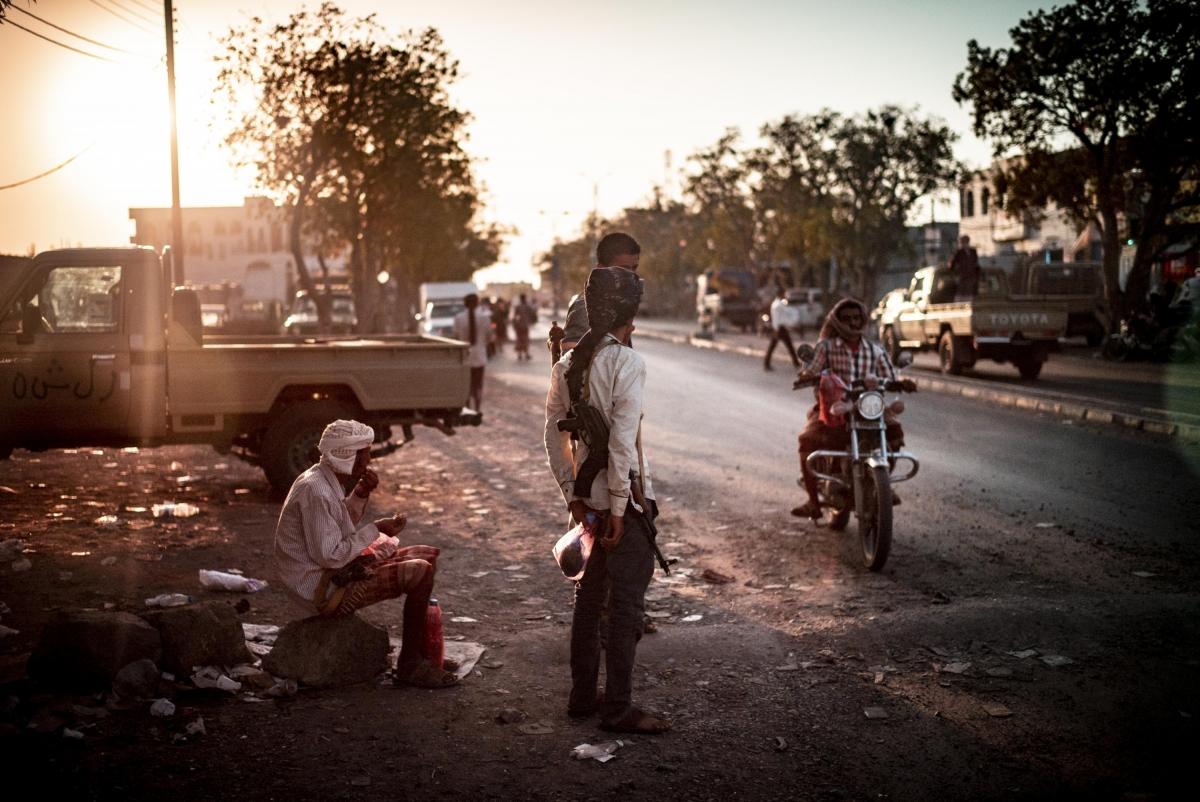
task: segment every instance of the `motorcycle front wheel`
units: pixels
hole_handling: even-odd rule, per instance
[[[863,478],[864,483],[862,496],[864,509],[858,511],[858,528],[864,566],[871,571],[878,571],[882,569],[889,555],[892,541],[892,521],[893,503],[889,472],[885,466],[866,469]]]
[[[1104,341],[1101,353],[1104,358],[1111,361],[1124,361],[1128,358],[1130,351],[1129,345],[1122,335],[1115,333],[1109,335]]]

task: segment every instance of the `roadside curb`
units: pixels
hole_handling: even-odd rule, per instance
[[[1159,417],[1151,417],[1135,411],[1115,409],[1081,399],[1064,399],[1046,395],[1033,395],[1017,393],[1007,389],[995,389],[924,374],[919,379],[920,389],[978,400],[998,405],[1055,415],[1061,418],[1114,426],[1173,437],[1190,444],[1200,444],[1200,426]],[[638,328],[637,334],[648,338],[717,351],[761,358],[763,350],[645,328]]]

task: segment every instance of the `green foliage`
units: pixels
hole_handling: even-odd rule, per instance
[[[228,142],[241,165],[253,166],[260,186],[292,209],[291,244],[302,286],[312,289],[303,256],[302,239],[326,254],[348,249],[360,320],[369,320],[376,273],[385,269],[398,280],[401,294],[411,298],[422,281],[462,279],[497,259],[500,231],[477,222],[481,202],[469,159],[462,147],[468,115],[450,102],[447,89],[458,77],[458,66],[434,29],[391,36],[371,16],[352,20],[330,2],[313,11],[300,10],[282,24],[269,25],[256,18],[224,37],[225,51],[219,58],[219,82],[232,113]]]
[[[906,245],[905,222],[917,200],[939,188],[953,185],[961,169],[950,154],[955,135],[941,122],[895,106],[886,106],[851,117],[827,110],[808,116],[791,115],[761,128],[761,145],[742,148],[738,131],[729,129],[716,143],[693,154],[683,180],[684,202],[667,202],[656,196],[650,204],[626,209],[612,220],[594,221],[588,231],[624,230],[644,245],[640,271],[647,281],[646,309],[656,313],[691,310],[690,278],[706,270],[724,267],[768,268],[786,262],[792,266],[794,280],[831,289],[830,258],[837,258],[850,293],[873,299],[875,279],[890,257]],[[557,246],[560,266],[569,264],[583,275],[593,262],[589,247],[594,235]]]
[[[1151,263],[1168,243],[1196,236],[1195,222],[1200,196],[1197,192],[1200,113],[1200,55],[1193,38],[1200,25],[1200,6],[1192,0],[1080,0],[1072,4],[1029,14],[1010,31],[1011,47],[991,49],[969,41],[967,67],[953,85],[955,100],[971,104],[975,134],[992,139],[997,156],[1009,157],[1002,179],[1009,212],[1033,210],[1052,200],[1080,221],[1095,221],[1103,231],[1105,286],[1111,306],[1119,317],[1144,297]],[[1118,286],[1121,215],[1138,245],[1125,293]]]

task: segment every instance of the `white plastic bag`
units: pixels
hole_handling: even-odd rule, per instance
[[[200,583],[202,587],[212,590],[219,590],[238,593],[251,593],[256,592],[266,587],[268,583],[264,580],[251,578],[236,574],[212,570],[200,569],[198,573]]]

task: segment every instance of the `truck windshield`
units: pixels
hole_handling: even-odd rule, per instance
[[[466,307],[462,302],[457,302],[435,303],[431,302],[428,305],[426,317],[431,319],[436,318],[450,318],[455,316]]]

